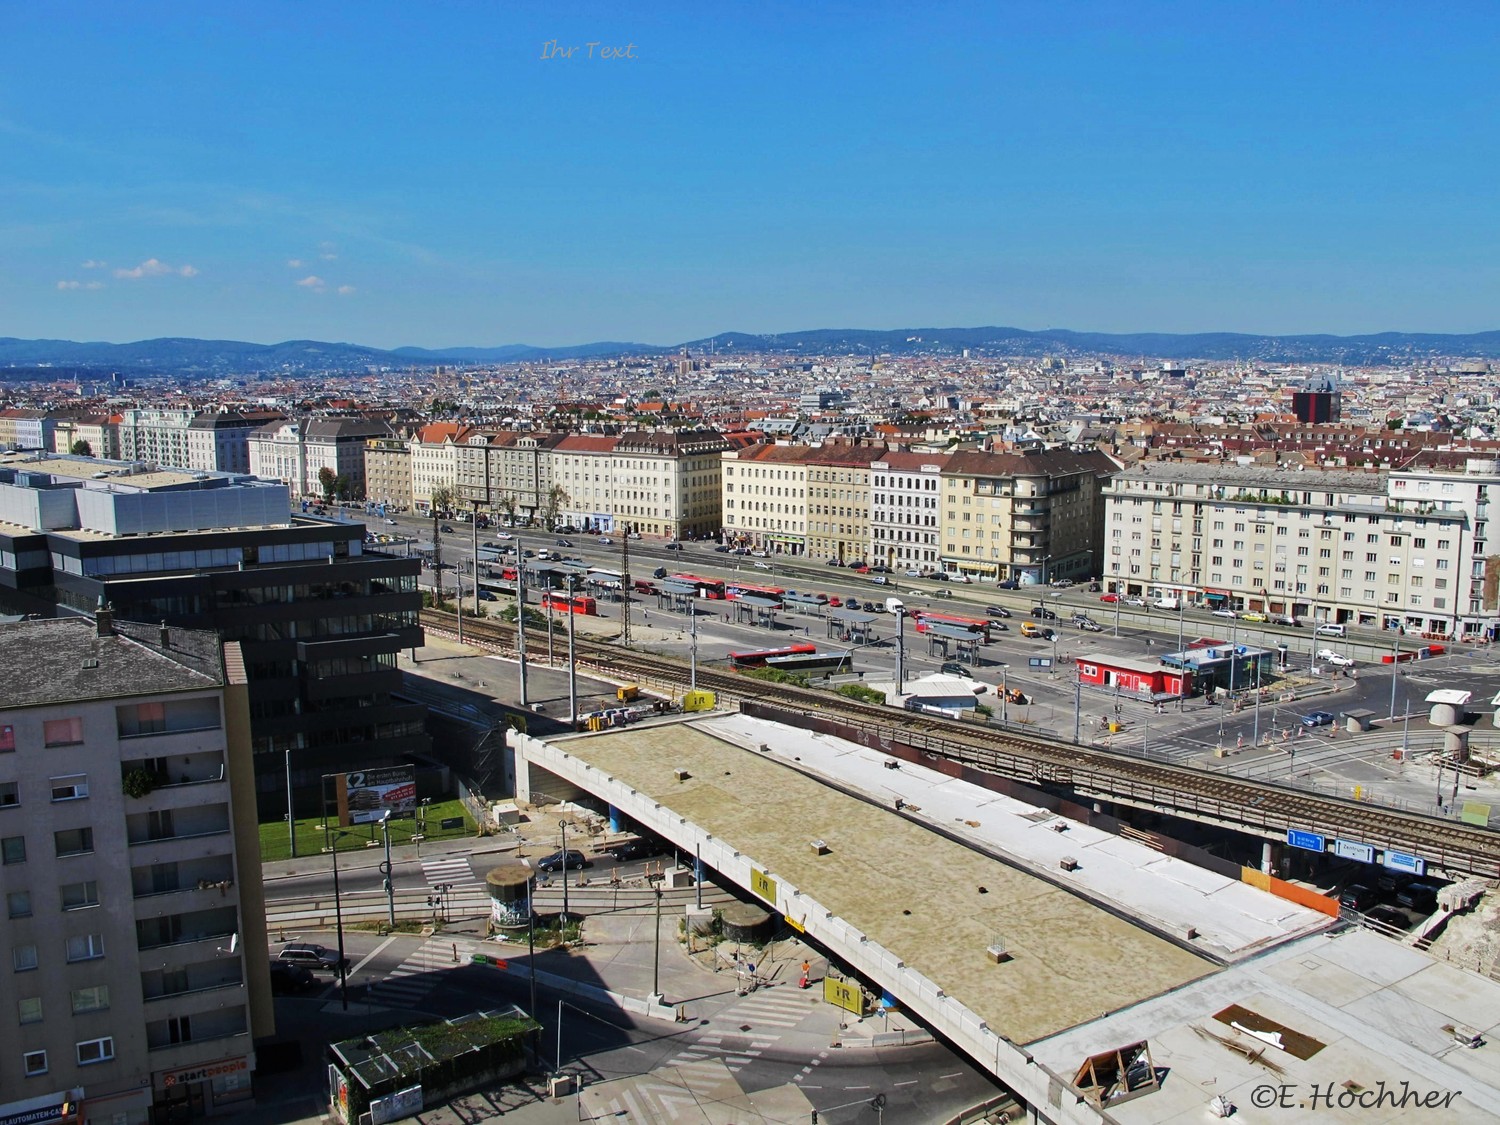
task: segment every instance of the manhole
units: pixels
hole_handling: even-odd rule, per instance
[[[738,1027],[743,1032],[747,1032],[752,1029],[752,1025],[747,1024],[743,1024]]]

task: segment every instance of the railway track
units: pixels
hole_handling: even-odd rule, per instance
[[[1430,867],[1452,874],[1500,878],[1500,832],[1356,800],[1311,793],[1271,782],[1216,774],[1038,736],[971,728],[957,721],[907,715],[821,691],[745,679],[737,674],[698,668],[697,686],[743,705],[747,712],[804,726],[817,726],[878,748],[908,747],[921,754],[957,762],[1028,784],[1066,788],[1081,798],[1114,802],[1279,839],[1291,828],[1421,856]],[[610,676],[685,689],[690,677],[686,663],[672,658],[630,651],[609,643],[578,638],[576,647],[580,664]],[[515,654],[515,627],[506,623],[465,621],[465,640]],[[456,632],[453,615],[423,611],[423,627],[450,636]],[[528,637],[528,657],[545,660],[545,645],[535,646]]]

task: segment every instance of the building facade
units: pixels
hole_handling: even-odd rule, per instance
[[[0,660],[34,672],[0,684],[0,874],[7,921],[0,938],[8,971],[0,974],[0,1005],[11,1016],[0,1061],[0,1119],[137,1125],[224,1111],[250,1098],[255,1039],[274,1031],[254,803],[251,795],[246,689],[236,652],[224,653],[213,633],[119,623],[105,610],[97,617],[0,625]]]
[[[88,443],[89,455],[107,459],[120,459],[119,422],[107,414],[55,417],[51,451],[65,454],[71,452],[74,445],[79,442]]]
[[[1488,537],[1489,502],[1500,487],[1500,461],[1472,457],[1462,471],[1414,470],[1395,472],[1303,469],[1232,464],[1200,465],[1152,462],[1118,473],[1106,488],[1106,577],[1123,592],[1170,593],[1228,608],[1444,636],[1495,636],[1499,610],[1500,562]]]
[[[941,475],[949,460],[946,454],[902,452],[887,452],[871,465],[870,546],[868,560],[899,570],[917,569],[928,572],[940,569],[940,527]]]
[[[411,451],[408,441],[397,437],[367,439],[365,447],[365,477],[366,499],[384,505],[391,511],[410,511],[413,506],[411,462]]]
[[[189,424],[186,437],[187,457],[186,467],[196,470],[247,474],[251,472],[249,453],[249,437],[253,431],[280,419],[280,415],[264,412],[245,413],[231,410],[200,412]]]
[[[311,416],[279,421],[252,431],[248,439],[250,473],[258,477],[285,482],[296,497],[318,497],[326,495],[322,480],[325,469],[344,482],[346,499],[365,499],[365,446],[370,439],[391,436],[386,423],[355,417],[327,417]]]
[[[841,565],[870,561],[872,498],[872,460],[883,454],[883,447],[840,441],[827,441],[812,450],[807,469],[807,521],[808,553],[811,557],[837,561]]]
[[[121,412],[119,426],[120,455],[122,460],[143,462],[172,467],[187,467],[189,454],[187,433],[197,412],[190,408],[149,407],[127,409]]]
[[[1087,577],[1097,568],[1103,524],[1101,484],[1117,466],[1102,452],[1030,448],[1015,452],[978,452],[953,454],[941,473],[940,535],[942,568],[951,574],[1029,584]]]
[[[789,555],[805,555],[808,550],[808,448],[779,442],[729,450],[721,454],[723,490],[721,520],[724,542]]]

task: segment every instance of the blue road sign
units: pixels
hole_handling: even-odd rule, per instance
[[[1289,846],[1321,853],[1326,850],[1326,841],[1324,836],[1314,833],[1299,830],[1289,829],[1286,835],[1286,841]]]
[[[1382,862],[1387,868],[1420,876],[1425,874],[1425,860],[1420,857],[1414,855],[1387,850],[1383,853]]]

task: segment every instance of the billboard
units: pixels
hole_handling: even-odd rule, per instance
[[[335,775],[337,808],[340,824],[346,826],[380,821],[388,811],[392,817],[414,816],[417,807],[414,766],[399,766]]]

